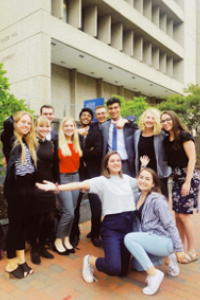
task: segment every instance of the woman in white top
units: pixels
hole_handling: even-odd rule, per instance
[[[103,176],[98,177],[78,183],[77,182],[61,185],[58,187],[52,183],[44,181],[47,184],[36,184],[38,188],[48,191],[51,190],[57,192],[61,191],[82,189],[97,194],[102,202],[103,215],[105,216],[101,227],[101,235],[105,256],[104,258],[99,258],[89,255],[85,255],[83,262],[83,270],[82,272],[83,278],[86,282],[90,283],[94,282],[93,271],[94,266],[98,271],[103,272],[109,275],[116,275],[123,276],[127,275],[130,255],[124,244],[124,236],[128,233],[132,231],[132,213],[135,209],[134,194],[137,190],[137,180],[127,175],[122,175],[122,163],[119,154],[115,151],[110,151],[105,157],[103,165]]]

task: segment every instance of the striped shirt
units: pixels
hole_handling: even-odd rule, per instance
[[[173,242],[175,251],[183,251],[183,246],[180,238],[179,233],[173,219],[169,208],[166,199],[160,194],[153,192],[151,192],[147,197],[142,210],[141,221],[141,225],[136,216],[133,220],[133,231],[151,232],[156,234],[162,236],[170,237]],[[140,193],[135,195],[135,205],[139,199]]]
[[[26,174],[30,174],[34,172],[34,167],[32,163],[31,154],[26,144],[24,142],[23,144],[25,152],[25,160],[22,165],[21,162],[21,157],[18,158],[15,162],[15,172],[17,176],[25,176]]]

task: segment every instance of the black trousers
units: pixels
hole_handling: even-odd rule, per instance
[[[53,233],[54,226],[55,214],[54,212],[49,212],[47,213],[42,214],[38,215],[35,215],[31,216],[31,236],[30,234],[31,239],[30,240],[32,248],[36,250],[36,249],[40,249],[44,247],[46,242],[48,238],[50,239]],[[37,239],[39,239],[39,244],[37,243]]]
[[[92,216],[91,217],[91,239],[96,238],[94,237],[99,237],[101,224],[101,202],[98,196],[94,194],[88,194]],[[77,207],[76,205],[74,220],[71,232],[71,237],[78,236],[80,235],[80,232],[78,224],[79,224],[80,212],[80,206],[83,194],[84,193],[80,192],[79,195],[77,202]]]
[[[16,251],[25,249],[25,241],[27,228],[29,227],[30,213],[30,206],[33,194],[34,181],[34,177],[32,174],[28,174],[24,176],[17,176],[17,180],[11,184],[7,183],[6,194],[6,198],[8,202],[8,209],[9,225],[6,240],[7,257],[10,259],[16,257]]]

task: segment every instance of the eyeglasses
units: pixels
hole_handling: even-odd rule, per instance
[[[161,120],[160,123],[163,124],[172,120],[171,118],[166,118],[165,120]]]

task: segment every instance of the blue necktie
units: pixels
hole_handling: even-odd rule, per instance
[[[113,124],[113,128],[112,141],[112,150],[117,150],[117,133],[116,124]]]

